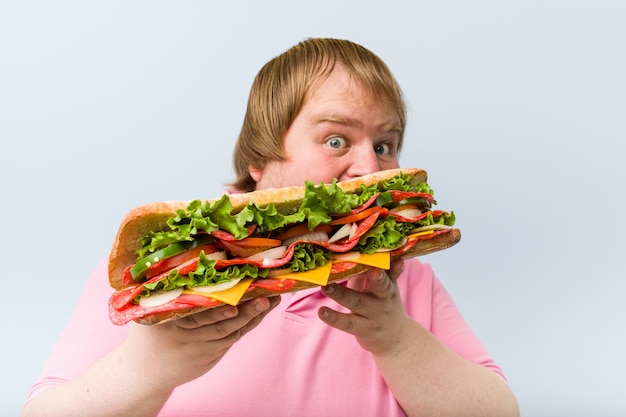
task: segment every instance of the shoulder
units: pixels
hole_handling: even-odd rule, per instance
[[[437,277],[431,265],[416,258],[405,260],[405,268],[398,280],[398,286],[406,311],[419,322],[430,330],[436,317],[447,316],[450,311],[457,311],[454,303],[449,294]]]

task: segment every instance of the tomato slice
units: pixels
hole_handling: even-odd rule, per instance
[[[308,226],[308,223],[301,223],[286,230],[274,236],[274,238],[283,241],[299,236],[305,235],[311,233]],[[322,231],[328,233],[332,230],[331,226],[328,224],[323,224],[316,227],[313,231],[314,232]]]
[[[249,257],[256,253],[275,247],[279,246],[283,243],[280,240],[276,239],[256,237],[250,237],[235,241],[222,241],[221,244],[233,255],[241,257]]]
[[[419,204],[418,200],[408,201],[411,199],[417,198],[421,198],[425,199],[429,207],[433,201],[433,197],[431,194],[420,192],[416,192],[393,190],[389,190],[393,197],[393,201],[398,204],[402,204],[410,202]]]
[[[202,250],[206,254],[217,252],[217,247],[211,244],[207,244],[190,249],[172,257],[159,261],[148,268],[145,273],[146,278],[150,278],[176,267],[188,261],[199,257]]]
[[[327,224],[334,225],[340,225],[348,223],[353,223],[359,221],[372,215],[380,211],[383,208],[380,206],[373,206],[369,208],[360,212],[342,217],[335,219]]]
[[[215,240],[212,237],[204,235],[205,236],[197,236],[194,240],[178,242],[172,244],[153,253],[138,261],[131,267],[130,272],[134,280],[136,280],[143,276],[144,273],[154,265],[166,259],[173,257],[186,251],[197,247],[205,245]]]
[[[281,244],[281,240],[277,239],[270,238],[254,237],[250,237],[232,242],[228,242],[237,246],[247,248],[255,248],[259,247],[268,248],[282,245]]]

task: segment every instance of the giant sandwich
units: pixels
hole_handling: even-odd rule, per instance
[[[372,267],[388,269],[392,261],[401,257],[409,258],[448,248],[460,241],[460,230],[454,227],[454,213],[434,209],[433,191],[426,182],[427,172],[414,168],[382,171],[346,181],[329,184],[307,182],[304,186],[260,190],[248,193],[224,195],[218,199],[151,203],[132,209],[123,220],[114,241],[109,260],[109,281],[115,291],[108,304],[112,323],[123,325],[133,320],[143,324],[153,324],[182,317],[224,304],[234,305],[261,296],[270,296],[328,284],[359,274]]]

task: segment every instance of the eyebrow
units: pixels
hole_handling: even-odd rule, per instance
[[[320,117],[316,120],[314,124],[331,123],[335,123],[343,125],[350,127],[362,127],[363,125],[361,122],[355,119],[339,116],[328,115]],[[397,121],[394,120],[380,126],[381,130],[385,132],[401,131],[401,124]]]

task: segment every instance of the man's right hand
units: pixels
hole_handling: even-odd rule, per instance
[[[248,301],[237,306],[224,306],[213,308],[175,320],[155,325],[141,325],[133,323],[128,339],[123,344],[126,358],[133,361],[143,369],[142,381],[151,381],[156,384],[168,384],[172,390],[177,386],[201,376],[214,367],[235,342],[242,338],[245,334],[255,328],[270,311],[280,303],[280,296],[268,298],[262,297]]]

